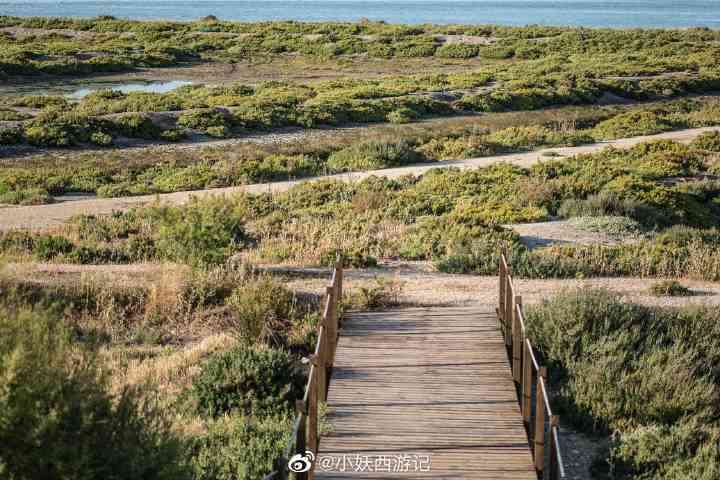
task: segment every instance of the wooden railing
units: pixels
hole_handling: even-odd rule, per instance
[[[283,455],[274,462],[274,471],[264,477],[264,480],[288,480],[290,473],[288,462],[295,455],[305,455],[306,451],[311,451],[313,455],[317,454],[319,443],[319,410],[320,404],[326,401],[336,349],[340,325],[339,304],[342,298],[343,286],[343,275],[342,260],[339,256],[333,269],[332,281],[326,288],[323,314],[321,322],[318,326],[318,336],[314,352],[307,360],[311,365],[303,399],[296,402],[297,415],[293,424],[292,434]],[[301,472],[293,473],[295,480],[311,480],[313,476],[313,469],[308,472]]]
[[[559,439],[559,417],[552,412],[547,387],[547,369],[539,364],[531,342],[527,335],[521,295],[517,295],[506,256],[504,253],[500,258],[499,273],[499,295],[498,318],[508,352],[511,365],[513,378],[518,387],[521,410],[533,454],[535,467],[543,478],[553,480],[566,478]]]

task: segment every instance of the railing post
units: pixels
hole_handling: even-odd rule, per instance
[[[506,277],[506,273],[504,260],[504,256],[501,255],[499,266],[499,306],[498,311],[499,315],[499,319],[504,333],[505,309],[505,297]]]
[[[336,292],[334,286],[326,286],[326,293],[329,304],[329,308],[327,310],[327,318],[324,319],[327,330],[327,342],[328,348],[326,360],[326,366],[331,367],[333,363],[336,348],[338,332],[337,317]]]
[[[549,462],[549,479],[554,480],[558,478],[558,473],[557,452],[558,446],[556,445],[554,433],[555,429],[559,427],[559,416],[555,415],[551,415],[549,423],[550,439]]]
[[[295,440],[295,454],[304,454],[306,450],[306,431],[307,427],[306,406],[305,401],[299,400],[296,403],[296,412],[299,418],[299,422]],[[295,480],[307,480],[307,472],[300,472],[295,474]]]
[[[527,342],[523,339],[523,379],[521,391],[522,397],[522,409],[523,419],[528,428],[528,432],[530,432],[531,424],[530,425],[531,417],[532,385],[532,370],[533,368],[530,356],[529,346]]]
[[[318,412],[319,390],[318,373],[324,370],[314,363],[311,369],[311,382],[309,386],[309,395],[307,408],[308,422],[307,443],[306,448],[307,448],[317,455],[318,447]]]
[[[324,402],[326,399],[328,382],[327,379],[327,360],[326,362],[327,354],[327,331],[324,332],[323,344],[320,350],[320,353],[317,357],[316,364],[318,373],[317,377],[318,391],[318,395],[317,397],[319,402]]]
[[[535,466],[537,470],[541,472],[544,470],[545,424],[545,414],[544,395],[543,391],[544,387],[544,381],[547,375],[547,368],[541,367],[538,373],[536,397],[536,407],[535,430],[534,448]]]
[[[512,306],[513,296],[514,292],[512,286],[512,278],[509,272],[506,278],[505,301],[505,336],[506,346],[509,348],[512,344],[511,327],[512,317],[513,319],[512,310]]]
[[[343,287],[343,262],[342,255],[338,254],[338,257],[335,264],[336,294],[336,300],[338,303],[342,301]]]
[[[514,296],[512,315],[513,323],[513,340],[512,345],[513,349],[512,353],[513,363],[512,362],[513,377],[516,383],[520,383],[522,378],[521,373],[521,362],[522,348],[521,339],[522,335],[520,322],[519,309],[522,304],[522,296]]]

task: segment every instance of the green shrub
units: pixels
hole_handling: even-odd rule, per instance
[[[406,42],[398,42],[393,45],[395,55],[399,57],[428,57],[433,56],[437,47],[437,44],[428,42],[420,42],[408,41]]]
[[[410,143],[403,141],[394,143],[377,142],[373,141],[355,144],[333,153],[329,157],[327,161],[328,168],[335,172],[370,170],[404,165],[419,162],[422,158],[414,149]]]
[[[653,112],[647,111],[641,111],[639,112],[629,112],[617,115],[607,120],[600,122],[593,130],[593,135],[599,139],[613,139],[627,137],[655,134],[674,129],[673,124],[666,119]]]
[[[17,126],[12,128],[0,128],[0,145],[14,145],[23,142],[23,130]]]
[[[51,260],[60,255],[68,254],[73,251],[74,245],[64,237],[60,236],[42,235],[35,238],[33,249],[36,257],[41,260]]]
[[[183,140],[187,139],[188,136],[186,131],[182,129],[176,128],[171,129],[167,129],[162,131],[160,135],[160,139],[165,141],[172,142],[179,142]]]
[[[403,288],[403,283],[396,279],[381,277],[376,277],[373,284],[366,287],[360,287],[350,295],[350,302],[351,308],[366,311],[366,310],[385,309],[398,305],[400,296]]]
[[[0,194],[0,203],[20,205],[35,205],[48,204],[53,202],[54,198],[49,194],[47,190],[40,188],[29,188],[27,189],[10,191]]]
[[[448,44],[442,46],[435,51],[435,56],[446,58],[469,59],[478,56],[480,49],[477,45],[466,44],[462,43],[454,43]]]
[[[699,424],[692,423],[673,426],[663,426],[653,425],[641,427],[620,437],[613,443],[609,458],[604,463],[603,468],[596,472],[597,478],[634,478],[652,472],[652,478],[660,480],[672,480],[680,478],[703,480],[712,480],[720,475],[720,428]]]
[[[0,121],[20,121],[25,120],[31,118],[30,115],[15,111],[16,110],[4,109],[0,108]]]
[[[283,414],[294,410],[294,400],[302,397],[303,376],[297,371],[289,354],[281,350],[241,346],[212,357],[203,365],[201,371],[194,379],[191,391],[199,412],[207,416],[216,417],[232,412],[250,415],[256,418],[267,415]]]
[[[108,146],[112,145],[113,141],[112,136],[106,133],[100,132],[95,132],[91,134],[90,139],[91,142],[99,146]]]
[[[720,152],[720,131],[713,131],[704,133],[696,137],[690,144],[691,147],[703,150],[714,152]]]
[[[139,138],[149,140],[154,140],[160,138],[161,130],[148,115],[139,113],[127,114],[118,117],[113,120],[113,129],[120,135],[132,138]]]
[[[290,418],[281,416],[266,418],[248,418],[237,416],[212,421],[207,433],[195,440],[192,462],[195,480],[253,480],[261,478],[274,468],[274,461],[282,455],[292,429],[292,422]]]
[[[208,136],[216,138],[225,138],[230,135],[230,130],[225,126],[211,126],[206,129],[205,132]]]
[[[179,117],[177,122],[179,126],[197,130],[206,131],[212,127],[226,127],[229,125],[228,120],[228,116],[224,111],[218,110],[202,110],[200,111],[193,111],[184,113]]]
[[[684,286],[679,282],[675,280],[665,280],[661,281],[655,282],[650,286],[649,290],[652,295],[661,296],[687,296],[692,295],[692,291],[688,288]]]
[[[200,200],[194,197],[189,204],[181,207],[165,207],[157,208],[151,212],[151,216],[157,217],[159,221],[156,245],[157,253],[161,258],[198,265],[223,263],[237,248],[242,246],[246,239],[242,217],[242,212],[238,212],[230,202],[226,202],[221,198],[216,199],[212,198]]]
[[[29,143],[36,146],[65,147],[77,144],[88,140],[91,132],[96,128],[94,124],[88,117],[73,111],[68,111],[55,107],[44,110],[33,119],[25,124],[24,132],[25,140]]]
[[[601,192],[591,195],[584,199],[577,199],[573,198],[565,200],[558,209],[558,215],[564,218],[581,217],[629,217],[649,226],[665,223],[662,213],[653,207],[631,198],[623,198],[614,192]]]
[[[656,478],[666,480],[678,478],[712,478],[717,473],[720,460],[718,445],[718,399],[720,395],[718,371],[714,366],[720,357],[720,345],[715,336],[720,329],[717,309],[701,308],[669,309],[652,308],[628,303],[618,295],[602,290],[572,290],[526,309],[526,325],[531,339],[551,367],[555,409],[569,421],[586,431],[613,434],[609,457],[596,465],[594,473],[601,479]]]
[[[4,477],[18,479],[59,478],[65,477],[94,479],[109,478],[188,479],[182,445],[172,432],[166,415],[138,389],[127,389],[116,395],[111,393],[110,378],[102,370],[100,357],[80,344],[73,343],[70,332],[64,327],[62,317],[40,311],[4,311],[0,314],[0,430],[0,469]]]
[[[638,238],[643,234],[645,230],[639,222],[628,217],[620,216],[597,216],[595,217],[575,217],[569,222],[572,226],[581,230],[602,233],[620,239],[629,239],[634,237]]]
[[[387,119],[390,123],[397,124],[402,124],[409,123],[418,118],[419,116],[416,112],[409,108],[403,107],[392,111],[387,115]]]

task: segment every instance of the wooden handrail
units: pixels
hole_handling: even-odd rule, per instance
[[[326,286],[322,318],[318,328],[318,336],[313,354],[307,359],[311,365],[303,399],[296,404],[297,415],[294,421],[291,436],[284,451],[284,455],[275,461],[272,472],[265,476],[262,480],[287,480],[289,476],[288,462],[295,454],[305,455],[308,449],[316,456],[319,447],[320,433],[318,426],[320,404],[326,402],[340,327],[339,306],[342,299],[343,285],[343,269],[342,258],[339,254],[333,269],[330,285]],[[312,480],[314,476],[314,468],[307,472],[293,473],[296,480]]]
[[[499,263],[499,299],[497,311],[498,319],[508,352],[513,378],[518,388],[521,411],[533,452],[535,467],[540,473],[547,471],[551,480],[566,479],[559,438],[559,417],[553,414],[547,389],[547,369],[538,362],[531,340],[528,338],[521,297],[517,294],[506,255],[502,252]],[[533,410],[533,387],[534,385],[535,407]],[[533,384],[533,375],[537,380]]]

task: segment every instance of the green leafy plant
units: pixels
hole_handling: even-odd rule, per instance
[[[303,375],[294,367],[292,359],[289,354],[281,350],[260,348],[249,346],[239,346],[227,352],[214,356],[203,366],[201,371],[194,380],[191,391],[199,412],[212,417],[216,417],[232,412],[256,416],[280,414],[293,410],[295,400],[302,396]]]
[[[182,443],[172,432],[166,416],[140,389],[127,389],[116,395],[110,392],[109,377],[101,370],[98,355],[72,341],[70,331],[64,327],[59,315],[39,310],[4,311],[0,315],[0,438],[3,445],[0,455],[0,472],[16,479],[55,478],[70,475],[76,478],[107,478],[112,477],[166,479],[188,478]]]

